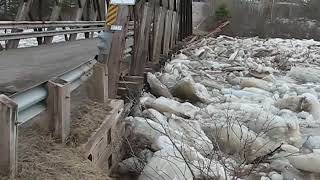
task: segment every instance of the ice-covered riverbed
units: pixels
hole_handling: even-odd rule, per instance
[[[30,38],[28,39],[24,39],[20,40],[18,48],[34,47],[39,45],[36,38]],[[55,35],[52,42],[55,43],[61,42],[65,42],[65,38],[64,35],[57,35],[56,37]],[[77,35],[77,40],[85,39],[84,33],[81,33]],[[6,33],[4,30],[0,30],[0,34],[10,33],[12,31],[8,30]],[[25,29],[24,32],[33,32],[33,29]],[[0,44],[3,46],[1,47],[5,47],[5,43],[4,41],[0,41]],[[94,37],[97,37],[98,35],[99,34],[95,32],[94,35]],[[57,30],[63,30],[58,28],[57,28]]]
[[[140,105],[126,121],[131,127],[128,131],[133,134],[129,140],[132,157],[123,161],[120,165],[119,172],[124,173],[133,173],[137,175],[139,180],[154,179],[226,179],[297,180],[320,179],[320,106],[319,102],[320,92],[320,43],[312,40],[299,40],[244,38],[235,38],[224,36],[216,38],[207,38],[189,46],[165,65],[163,72],[148,75],[148,80],[152,93],[145,93],[140,100]]]

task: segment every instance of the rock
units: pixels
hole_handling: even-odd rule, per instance
[[[297,67],[293,67],[289,73],[287,74],[291,77],[300,82],[305,83],[311,82],[315,83],[319,83],[320,81],[320,70],[315,68],[311,68]]]
[[[155,121],[156,122],[162,124],[166,124],[167,122],[167,118],[162,114],[154,109],[147,109],[143,111],[143,114],[145,118],[148,118]]]
[[[175,153],[175,151],[171,149],[162,149],[164,150],[157,151],[154,155],[150,162],[146,165],[138,179],[139,180],[170,180],[177,179],[175,180],[193,179],[192,173],[191,172],[186,163],[186,162],[182,161],[183,157],[178,153]]]
[[[309,172],[316,173],[320,173],[320,154],[316,153],[312,153],[308,154],[302,154],[290,156],[288,158],[293,167],[294,167],[297,169]]]
[[[320,149],[320,136],[309,136],[306,141],[305,141],[303,145],[305,148],[314,149]]]
[[[311,113],[314,119],[315,120],[320,121],[320,104],[318,100],[314,95],[307,93],[306,93],[301,96],[302,98],[303,96],[303,100],[301,104],[301,109],[305,111]]]
[[[132,157],[127,159],[126,159],[119,163],[117,172],[118,171],[121,174],[126,174],[133,173],[137,175],[140,174],[143,170],[146,164],[147,163],[141,160],[137,157]]]
[[[142,136],[152,142],[155,140],[164,133],[165,133],[165,128],[168,127],[168,124],[163,124],[157,123],[149,119],[147,119],[139,117],[135,117],[130,119],[131,122],[133,127],[133,134],[137,136]]]
[[[177,97],[181,99],[188,100],[195,103],[196,102],[201,102],[205,103],[210,101],[210,96],[207,90],[203,85],[199,83],[195,83],[191,76],[189,76],[181,80],[173,87],[171,91],[173,95],[173,96]]]
[[[194,148],[203,155],[206,156],[212,154],[213,149],[213,145],[209,138],[206,135],[201,128],[199,122],[197,121],[187,120],[179,117],[171,116],[173,117],[169,119],[169,127],[176,132],[176,133],[172,135],[175,139],[185,143]]]
[[[147,149],[141,151],[137,156],[126,159],[119,163],[119,165],[118,172],[121,174],[126,174],[133,173],[137,175],[139,175],[143,170],[146,164],[151,160],[153,156],[153,152]]]
[[[301,112],[301,106],[303,99],[302,97],[294,96],[289,96],[291,97],[284,98],[277,101],[276,101],[274,105],[278,108],[281,109],[288,109],[294,112]]]
[[[161,83],[157,78],[156,76],[151,73],[148,73],[147,76],[147,80],[151,88],[151,92],[155,95],[159,97],[159,96],[163,96],[169,98],[173,98],[173,97],[166,86]]]
[[[271,180],[284,180],[282,175],[277,173],[278,172],[273,171],[269,173],[268,176],[269,176]]]
[[[189,103],[180,103],[174,100],[162,97],[160,97],[149,104],[149,107],[154,109],[162,113],[166,112],[168,113],[172,113],[178,116],[180,116],[188,118],[194,118],[196,113],[201,109]]]
[[[241,88],[250,87],[254,87],[266,90],[266,91],[270,91],[271,89],[271,84],[268,82],[260,79],[252,78],[241,78],[240,80],[240,84]]]
[[[177,77],[171,74],[167,73],[163,73],[160,77],[160,80],[162,84],[163,84],[170,90],[174,87],[177,82]]]
[[[206,134],[212,142],[219,144],[219,149],[228,154],[238,154],[242,157],[249,161],[252,161],[258,157],[266,154],[276,148],[275,144],[267,140],[257,136],[253,131],[251,131],[246,127],[242,125],[234,124],[227,124],[220,126],[208,126],[203,128]]]

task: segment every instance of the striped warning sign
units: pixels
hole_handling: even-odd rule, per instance
[[[112,25],[116,22],[118,11],[119,7],[117,5],[113,5],[111,4],[108,9],[106,23],[111,26]]]

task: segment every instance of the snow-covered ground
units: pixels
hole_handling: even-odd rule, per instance
[[[20,40],[18,48],[20,48],[33,47],[38,46],[37,39],[35,38],[30,38],[28,39],[24,39]],[[53,37],[53,43],[64,42],[65,42],[65,40],[64,35],[58,35]],[[81,33],[77,35],[77,40],[85,39],[84,33]],[[0,34],[10,33],[12,31],[8,30],[6,33],[4,30],[0,30]],[[22,32],[33,32],[33,29],[26,29]],[[4,41],[0,41],[0,44],[3,46],[1,47],[5,47],[5,43]],[[96,31],[94,34],[94,37],[97,37],[98,35],[98,33]],[[62,30],[62,28],[57,28],[57,30]]]
[[[148,82],[152,93],[145,92],[134,112],[125,122],[131,125],[130,132],[134,135],[129,139],[132,156],[120,163],[120,173],[136,173],[139,180],[156,179],[219,179],[296,180],[320,179],[320,105],[319,101],[320,93],[320,43],[312,40],[239,38],[221,36],[217,38],[206,38],[194,44],[190,45],[165,65],[163,72],[148,75]]]

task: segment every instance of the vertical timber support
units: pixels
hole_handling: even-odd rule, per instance
[[[152,59],[155,62],[159,62],[161,51],[162,39],[164,32],[165,13],[165,10],[163,10],[163,7],[157,6],[156,5],[155,13],[154,26],[154,31],[153,36],[154,34],[153,41]]]
[[[24,0],[24,1],[20,6],[18,12],[16,16],[15,21],[23,21],[27,19],[28,15],[29,12],[33,3],[33,0]],[[8,41],[7,46],[6,44],[6,49],[10,49],[17,48],[20,40],[12,40]],[[22,30],[14,29],[13,28],[12,33],[13,33],[21,31]]]
[[[164,55],[168,55],[170,46],[170,39],[172,27],[172,13],[174,13],[170,10],[167,10],[166,12],[165,25],[164,34],[163,49],[163,53]]]
[[[17,150],[17,128],[16,126],[18,110],[18,105],[5,95],[0,95],[0,175],[9,176],[12,178],[14,178],[16,174],[17,168],[17,154],[16,156]]]
[[[87,2],[87,0],[78,0],[78,6],[79,6],[77,11],[76,12],[75,16],[74,21],[80,21],[82,17],[84,10],[85,5]],[[70,37],[70,39],[68,40],[72,41],[76,40],[77,36],[77,34],[71,34]]]
[[[138,11],[141,11],[141,8],[135,7],[135,13],[136,17],[135,21],[139,21],[140,22],[135,24],[134,55],[133,61],[130,68],[130,75],[139,76],[144,74],[144,66],[146,62],[145,56],[148,48],[149,36],[150,29],[152,17],[149,15],[152,13],[148,2],[141,6],[143,7],[143,11],[142,16],[137,16],[140,12]]]
[[[89,95],[88,95],[91,100],[96,102],[105,103],[108,97],[108,79],[106,65],[99,62],[98,62],[94,65],[93,69],[93,73],[91,77],[89,78],[88,83],[87,89]],[[104,55],[100,55],[99,58],[104,58]]]
[[[59,18],[61,11],[62,7],[61,6],[61,1],[63,0],[57,0],[56,3],[56,4],[53,9],[50,17],[50,21],[57,21]],[[44,38],[44,43],[47,44],[51,44],[53,39],[53,36],[49,36]],[[55,28],[48,28],[48,31],[55,30]]]
[[[124,42],[126,37],[126,31],[129,12],[129,7],[127,6],[119,6],[118,15],[116,21],[116,25],[122,27],[122,31],[117,31],[107,30],[112,33],[113,33],[112,37],[110,53],[108,59],[105,60],[107,66],[108,72],[108,90],[109,98],[116,98],[117,94],[117,85],[119,80],[120,74],[120,63],[123,57],[124,56],[122,56],[125,44]]]
[[[48,102],[48,108],[49,114],[52,119],[49,123],[49,128],[54,134],[57,138],[61,139],[62,143],[65,143],[68,136],[69,136],[70,132],[70,109],[71,93],[70,84],[69,84],[65,81],[61,79],[55,79],[57,80],[49,81],[48,84],[48,89],[49,93]]]

